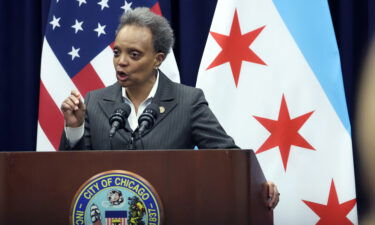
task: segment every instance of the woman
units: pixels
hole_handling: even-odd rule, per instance
[[[238,148],[231,137],[227,135],[209,108],[201,90],[172,82],[158,69],[173,45],[173,32],[166,19],[151,12],[146,8],[138,8],[123,15],[117,32],[113,50],[114,55],[113,60],[117,81],[114,85],[88,93],[85,99],[85,105],[78,91],[72,91],[71,95],[62,103],[61,109],[64,115],[66,130],[61,143],[60,149],[128,149],[128,145],[131,139],[131,133],[138,127],[138,118],[152,101],[159,107],[159,115],[155,122],[154,127],[143,135],[142,142],[136,139],[134,143],[136,148],[153,149],[191,149],[196,146],[203,149],[222,148],[220,149]],[[115,110],[124,102],[130,106],[131,110],[126,128],[118,131],[112,140],[108,139],[110,126],[108,120]]]
[[[87,149],[93,150],[108,149],[129,149],[130,145],[138,149],[191,149],[196,146],[201,149],[225,149],[238,148],[231,137],[227,135],[208,106],[202,91],[199,89],[172,82],[158,69],[174,43],[173,32],[166,19],[150,12],[148,8],[138,8],[123,15],[117,31],[113,51],[114,55],[113,60],[117,82],[111,86],[88,93],[84,102],[78,91],[72,91],[70,96],[62,103],[61,107],[65,121],[65,128],[59,149],[65,150],[74,149],[78,150]],[[138,119],[145,109],[151,102],[159,107],[159,112],[152,129],[146,131],[141,138],[133,140],[133,132],[138,126]],[[110,126],[108,121],[113,112],[124,103],[129,105],[131,109],[125,128],[117,131],[113,138],[109,137]],[[269,207],[274,208],[278,201],[279,194],[275,185],[270,181],[267,186],[270,200]]]

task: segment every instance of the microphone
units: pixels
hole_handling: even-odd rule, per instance
[[[140,137],[141,137],[145,130],[151,129],[154,125],[154,123],[158,116],[158,107],[155,103],[151,103],[151,104],[147,106],[143,113],[141,115],[138,120],[138,133]]]
[[[110,132],[110,137],[113,137],[116,131],[125,127],[126,120],[128,117],[131,111],[131,109],[129,105],[124,103],[124,104],[121,105],[121,107],[117,108],[114,112],[109,119],[109,123],[111,127]]]

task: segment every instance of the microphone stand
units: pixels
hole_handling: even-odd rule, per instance
[[[110,150],[114,149],[113,148],[112,139],[112,135],[110,135],[110,140],[109,138],[110,146]]]
[[[135,139],[136,141],[136,136],[137,132],[136,131],[132,131],[131,134],[130,140],[127,146],[128,146],[127,149],[130,150],[136,150]],[[111,149],[112,151],[113,147],[112,139],[114,135],[112,137],[110,134],[110,140],[109,138],[110,146],[110,151]]]
[[[130,147],[127,149],[132,150],[136,150],[135,141],[135,137],[137,130],[136,131],[132,131],[131,133],[130,142],[128,146]]]
[[[145,149],[144,146],[142,139],[142,135],[139,131],[139,128],[136,129],[136,130],[131,133],[130,148],[128,149],[132,150],[136,150],[136,148],[135,141],[139,139],[141,143],[141,147],[143,147],[140,149],[144,150]]]

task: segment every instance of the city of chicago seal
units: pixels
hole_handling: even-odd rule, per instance
[[[74,197],[71,209],[71,224],[74,225],[161,225],[163,218],[163,211],[162,204],[158,195],[150,183],[140,176],[134,173],[122,170],[113,170],[101,173],[94,176],[85,182],[79,189]]]

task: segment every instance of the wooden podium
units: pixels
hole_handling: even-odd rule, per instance
[[[264,187],[265,179],[253,151],[249,150],[180,150],[170,151],[158,150],[156,151],[88,151],[66,152],[44,152],[0,153],[0,224],[13,225],[44,225],[65,225],[69,224],[70,208],[74,197],[78,189],[86,180],[99,173],[110,170],[126,170],[138,174],[150,182],[159,194],[164,206],[164,225],[222,225],[273,224],[273,212],[266,207],[266,191]]]

